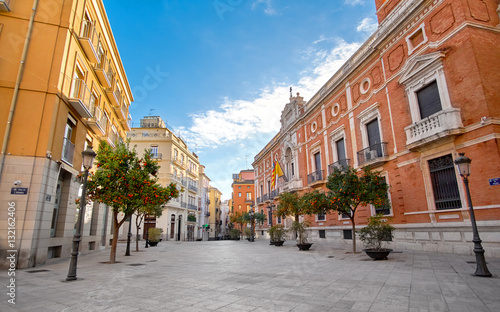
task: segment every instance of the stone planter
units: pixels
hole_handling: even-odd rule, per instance
[[[148,244],[150,246],[158,246],[156,245],[160,242],[153,242],[149,241]]]
[[[305,251],[309,250],[313,243],[306,243],[300,244],[298,243],[296,244],[300,251]]]
[[[370,257],[374,260],[385,260],[389,259],[386,257],[390,254],[389,253],[393,251],[392,249],[384,248],[383,248],[379,250],[369,249],[364,249],[363,251]]]
[[[275,241],[270,243],[273,245],[278,246],[283,246],[284,242],[285,241]]]

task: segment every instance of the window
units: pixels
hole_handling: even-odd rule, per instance
[[[238,197],[241,197],[241,192],[239,192],[238,195]]]
[[[151,145],[150,150],[153,156],[153,158],[157,158],[158,154],[158,146],[152,146]]]
[[[75,146],[73,142],[74,136],[74,129],[76,126],[76,121],[70,116],[68,116],[63,139],[63,146],[61,158],[64,161],[70,164],[74,163],[73,162],[74,152]]]
[[[285,176],[288,178],[290,178],[294,176],[294,164],[292,152],[291,148],[287,148],[285,155]]]
[[[280,216],[278,216],[277,219],[277,224],[281,224],[282,222],[282,220]]]
[[[319,238],[326,238],[326,235],[325,230],[319,230]]]
[[[449,97],[448,90],[441,60],[445,56],[440,52],[427,54],[413,57],[407,63],[403,69],[399,82],[405,85],[412,119],[412,123],[417,123],[423,119],[440,111],[453,110]]]
[[[324,211],[323,211],[317,214],[317,221],[324,221],[326,220],[326,216]]]
[[[390,196],[388,192],[386,195],[387,200],[388,198],[388,203],[385,205],[378,206],[374,206],[374,214],[390,215],[392,214],[391,209],[391,207]],[[388,184],[387,183],[386,177],[384,177],[384,183]]]
[[[316,171],[320,171],[321,169],[321,154],[319,152],[314,154],[314,159],[315,169]]]
[[[451,154],[436,158],[428,161],[431,181],[434,197],[435,207],[437,210],[454,209],[462,207],[454,165],[452,155]]]
[[[417,91],[417,96],[420,114],[420,116],[422,119],[430,116],[442,110],[441,102],[439,97],[439,93],[436,80],[429,84],[423,88]]]
[[[246,200],[251,200],[252,198],[250,197],[252,197],[250,192],[247,192],[246,195]]]

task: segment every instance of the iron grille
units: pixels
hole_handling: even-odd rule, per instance
[[[452,154],[429,160],[429,167],[436,208],[437,210],[452,209],[456,209],[462,207],[453,161]]]

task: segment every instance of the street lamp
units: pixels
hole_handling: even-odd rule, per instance
[[[82,189],[82,194],[80,200],[80,210],[78,216],[76,231],[73,240],[71,257],[69,271],[66,280],[69,281],[76,280],[77,264],[77,260],[79,252],[79,246],[81,239],[81,233],[83,226],[83,215],[85,214],[86,200],[85,201],[86,194],[88,175],[97,154],[93,150],[91,146],[88,146],[87,149],[82,152],[83,162],[83,166],[85,170]]]
[[[480,238],[478,232],[469,188],[468,177],[470,174],[470,167],[471,159],[465,156],[464,157],[464,153],[459,153],[459,156],[454,162],[459,172],[463,179],[466,189],[470,215],[472,226],[473,232],[474,252],[476,256],[476,271],[474,274],[475,276],[486,277],[491,277],[492,275],[489,271],[487,267],[484,255],[484,250],[482,247]]]
[[[267,208],[269,210],[270,216],[270,224],[271,228],[273,225],[273,221],[272,223],[273,219],[272,217],[273,213],[273,209],[277,206],[274,205],[274,203],[272,203],[268,205]]]
[[[255,228],[254,225],[255,217],[255,213],[253,207],[253,205],[251,205],[251,208],[249,212],[249,216],[251,220],[251,236],[250,241],[253,242],[254,242],[255,233],[254,232]]]

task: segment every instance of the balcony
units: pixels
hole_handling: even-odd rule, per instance
[[[450,109],[443,110],[404,128],[407,139],[407,148],[411,150],[442,138],[455,136],[463,133],[463,126],[459,109],[455,108],[448,108]]]
[[[118,141],[119,136],[118,135],[115,131],[111,130],[112,131],[109,131],[107,139],[108,139],[108,143],[113,147],[115,147],[115,146]]]
[[[74,156],[75,145],[68,139],[66,138],[64,138],[62,151],[61,160],[71,165],[72,165]]]
[[[0,11],[8,11],[6,12],[10,11],[10,5],[9,7],[10,1],[11,0],[0,0]]]
[[[197,211],[198,209],[198,207],[197,206],[192,204],[188,204],[187,207],[189,209]]]
[[[344,170],[350,166],[350,159],[342,159],[328,166],[329,171],[329,175],[333,173],[335,168],[339,169],[340,170]]]
[[[116,113],[120,121],[127,121],[128,112],[127,109],[126,105],[123,102],[122,105],[118,106],[114,106],[115,113]]]
[[[371,146],[362,150],[357,152],[358,162],[359,165],[363,165],[363,167],[369,167],[367,166],[374,167],[380,165],[388,161],[387,142],[381,142],[383,143],[378,143]]]
[[[92,95],[89,89],[84,80],[80,79],[73,79],[71,88],[70,95],[68,99],[73,108],[77,111],[80,116],[84,118],[89,118],[93,117],[92,113],[93,109],[93,104]]]
[[[107,59],[105,54],[101,54],[99,59],[100,59],[98,63],[96,64],[94,69],[95,69],[96,74],[101,84],[106,88],[111,88],[114,77],[114,73],[110,64],[110,61]]]
[[[91,63],[99,63],[98,47],[100,46],[100,39],[98,34],[92,21],[87,20],[83,22],[82,29],[82,34],[78,38],[81,45],[87,57]]]
[[[97,136],[105,136],[106,134],[106,130],[108,126],[108,119],[99,107],[94,107],[93,117],[87,119],[87,124]]]
[[[324,176],[324,170],[319,170],[307,175],[307,180],[308,178],[308,185],[311,186],[315,186],[325,182],[324,181],[325,177]]]
[[[152,155],[152,159],[159,160],[163,159],[162,158],[162,154],[161,153],[157,153],[157,154]]]
[[[183,208],[187,208],[187,203],[183,201],[181,201],[181,207]]]
[[[265,194],[261,197],[262,201],[263,202],[268,201],[270,199],[269,194]]]
[[[197,187],[194,185],[190,184],[188,187],[189,190],[195,193],[199,192],[198,191],[198,187]]]
[[[187,169],[187,166],[186,162],[182,162],[178,157],[174,157],[174,164],[175,164],[181,168],[183,169]]]
[[[121,109],[123,102],[121,91],[117,88],[113,89],[114,88],[110,88],[106,90],[106,92],[110,101],[115,109]]]
[[[127,120],[126,127],[127,129],[125,130],[129,131],[131,130],[132,124],[132,117],[129,113]]]
[[[273,199],[279,196],[280,192],[279,193],[279,189],[274,189],[276,190],[271,191],[270,195],[270,199]]]

